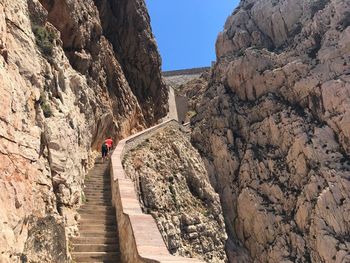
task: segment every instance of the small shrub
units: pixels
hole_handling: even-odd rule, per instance
[[[83,204],[87,202],[86,197],[83,191],[81,194],[81,201]]]
[[[45,92],[41,92],[39,102],[44,114],[45,118],[48,118],[52,116],[53,115],[50,104],[47,102],[46,97],[44,93]]]
[[[186,114],[186,117],[190,119],[198,114],[197,113],[197,112],[193,110],[190,110],[192,111],[188,111]]]
[[[52,116],[52,112],[51,108],[49,104],[45,104],[41,105],[41,106],[45,117],[48,118]]]
[[[56,36],[54,32],[49,32],[45,27],[39,26],[34,26],[33,28],[33,32],[35,36],[36,40],[36,43],[39,47],[41,51],[44,55],[50,56],[54,53],[53,52],[54,43]]]

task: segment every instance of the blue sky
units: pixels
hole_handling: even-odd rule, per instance
[[[215,42],[218,34],[222,29],[227,18],[238,4],[239,0],[145,0],[151,17],[152,29],[157,41],[159,50],[162,57],[162,70],[172,70],[205,66],[209,66],[215,59]]]

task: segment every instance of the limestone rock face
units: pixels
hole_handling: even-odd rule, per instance
[[[153,215],[160,231],[170,252],[177,255],[195,257],[211,262],[226,262],[225,247],[227,236],[219,198],[209,183],[208,176],[201,158],[196,150],[191,145],[189,141],[179,130],[177,126],[166,127],[126,154],[123,163],[126,172],[134,181],[140,195],[140,200],[144,211]]]
[[[166,115],[167,107],[167,98],[168,94],[161,76],[160,65],[161,60],[158,52],[156,42],[153,36],[150,25],[150,18],[148,14],[144,0],[94,0],[99,11],[104,33],[107,39],[113,44],[113,48],[122,66],[126,78],[141,107],[145,119],[149,122],[154,122]]]
[[[194,112],[195,113],[199,110],[200,104],[206,89],[207,89],[209,80],[210,80],[211,76],[211,71],[209,70],[196,77],[197,78],[192,79],[184,84],[179,85],[176,90],[175,89],[177,95],[183,96],[188,98],[188,106],[189,110]]]
[[[143,52],[141,68],[138,61],[119,57],[124,51],[109,39],[109,35],[104,33],[113,25],[107,23],[107,16],[101,16],[98,1],[55,1],[21,0],[17,1],[1,0],[0,5],[0,149],[0,262],[17,262],[21,258],[27,262],[67,262],[68,251],[55,251],[66,249],[65,239],[57,239],[56,235],[65,236],[76,233],[76,208],[81,204],[81,192],[86,171],[94,160],[93,150],[99,150],[101,142],[109,134],[117,140],[154,123],[166,110],[165,89],[160,79],[152,78],[152,83],[148,80],[151,71],[160,76],[159,58],[154,40],[150,30],[149,19],[141,0],[130,6],[125,15],[137,21],[140,27],[134,34],[119,35],[119,41],[124,42],[128,41],[140,46],[151,46],[150,59]],[[139,79],[132,83],[126,73],[134,67],[138,69]],[[42,240],[40,236],[45,237],[43,247],[36,247],[36,240]],[[129,53],[129,57],[138,57],[136,48]],[[41,228],[43,223],[49,226],[43,233]],[[117,4],[115,11],[124,6]],[[148,89],[152,89],[154,93],[148,94]],[[51,255],[54,250],[58,255]],[[146,108],[143,99],[148,103]]]
[[[350,2],[345,0],[313,1],[289,0],[278,1],[266,0],[249,1],[244,0],[227,20],[224,31],[219,35],[217,42],[217,62],[197,114],[192,120],[192,141],[204,158],[211,183],[220,196],[230,241],[229,256],[231,262],[346,262],[350,260],[349,226],[350,196],[350,121]]]

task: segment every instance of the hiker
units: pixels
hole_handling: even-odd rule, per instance
[[[108,145],[104,142],[102,145],[102,150],[101,148],[102,154],[102,162],[104,162],[107,157],[108,151]]]
[[[108,150],[108,152],[109,154],[112,149],[113,145],[113,141],[111,137],[108,137],[105,141],[106,146],[107,144]]]

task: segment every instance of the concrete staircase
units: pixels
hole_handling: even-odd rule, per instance
[[[73,262],[116,263],[120,262],[120,253],[118,241],[117,221],[116,220],[115,210],[112,204],[111,186],[109,170],[109,162],[102,163],[96,162],[94,167],[87,176],[85,181],[86,187],[84,190],[86,200],[79,211],[78,211],[81,217],[79,224],[80,236],[76,238],[72,239],[73,246],[73,250],[72,254]]]

